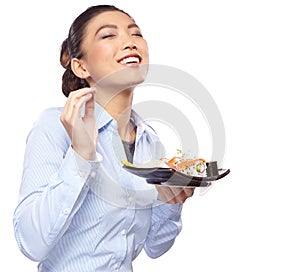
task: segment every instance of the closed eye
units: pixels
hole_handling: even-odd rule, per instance
[[[144,36],[140,33],[135,33],[131,35],[134,36],[142,37]]]
[[[111,38],[117,36],[114,34],[105,34],[103,35],[99,38],[104,39]]]

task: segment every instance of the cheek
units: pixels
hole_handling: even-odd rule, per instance
[[[112,53],[113,50],[112,50],[111,46],[105,45],[99,45],[95,47],[93,48],[95,49],[91,50],[91,54],[90,54],[92,58],[90,58],[90,61],[96,63],[106,62],[111,59]]]
[[[103,77],[107,72],[108,69],[110,68],[114,61],[113,58],[113,51],[111,47],[112,46],[108,46],[103,45],[99,46],[96,46],[90,50],[88,55],[87,62],[87,68],[92,78],[94,79]]]
[[[146,41],[143,45],[143,49],[144,61],[145,63],[149,63],[149,52],[147,43]]]

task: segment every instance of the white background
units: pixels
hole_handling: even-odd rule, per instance
[[[21,177],[23,155],[27,133],[41,110],[47,107],[63,105],[65,99],[60,90],[62,70],[59,63],[59,48],[74,18],[91,4],[112,3],[130,13],[141,27],[150,47],[151,62],[177,67],[197,78],[209,91],[215,100],[222,114],[226,130],[226,153],[223,166],[231,169],[231,174],[218,182],[204,195],[197,194],[186,202],[183,213],[183,229],[172,249],[162,257],[152,260],[142,253],[134,263],[135,271],[149,272],[154,271],[229,271],[233,272],[262,271],[300,271],[299,254],[300,250],[299,217],[300,200],[299,196],[299,103],[296,96],[300,89],[299,76],[300,68],[300,10],[296,0],[274,1],[269,0],[235,1],[212,0],[208,1],[129,1],[26,1],[1,1],[1,5],[1,110],[1,208],[0,241],[1,271],[36,271],[36,264],[27,259],[20,253],[13,235],[12,215],[16,205]]]

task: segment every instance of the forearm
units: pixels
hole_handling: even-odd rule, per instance
[[[161,202],[160,205],[153,208],[152,219],[152,225],[149,231],[144,249],[148,256],[152,258],[156,258],[160,256],[170,249],[174,243],[177,236],[180,232],[182,227],[181,220],[181,216],[182,204],[167,204]]]
[[[27,195],[20,203],[15,211],[14,220],[15,235],[20,248],[25,255],[34,260],[39,261],[46,257],[48,253],[69,226],[74,215],[81,205],[89,189],[88,182],[91,182],[91,172],[96,170],[97,164],[92,165],[82,160],[71,150],[69,150],[58,172],[52,177],[47,186],[43,186]],[[31,182],[26,180],[22,182]]]

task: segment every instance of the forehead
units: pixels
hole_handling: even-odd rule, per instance
[[[118,11],[106,11],[94,17],[89,23],[87,27],[88,31],[93,29],[94,28],[100,27],[104,25],[109,25],[124,26],[126,27],[135,22],[128,15],[122,12]]]

